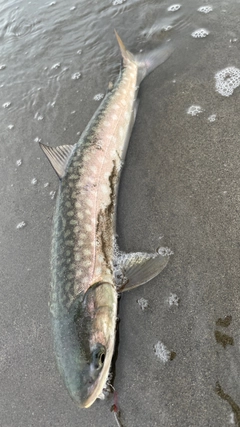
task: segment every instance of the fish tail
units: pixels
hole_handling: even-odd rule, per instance
[[[166,61],[173,51],[173,47],[171,46],[169,42],[164,45],[149,52],[145,53],[132,54],[131,52],[127,50],[124,44],[115,29],[115,34],[120,48],[123,59],[124,66],[126,66],[130,63],[135,63],[138,67],[138,84],[140,84],[142,80],[156,68],[164,62]]]

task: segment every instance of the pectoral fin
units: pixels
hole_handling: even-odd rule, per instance
[[[115,268],[115,281],[117,288],[118,292],[121,292],[132,289],[145,283],[151,280],[161,272],[168,262],[169,258],[168,252],[166,250],[166,254],[161,254],[157,253],[151,254],[138,252],[129,254],[121,253],[117,256],[114,268]]]
[[[44,144],[40,143],[40,146],[57,174],[59,178],[61,178],[65,175],[67,164],[76,146],[76,144],[72,145],[64,145],[56,147],[50,147]]]

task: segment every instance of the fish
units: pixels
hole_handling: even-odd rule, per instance
[[[53,147],[40,143],[41,148],[51,164],[59,179],[59,186],[53,222],[51,265],[52,278],[50,296],[50,307],[52,331],[57,366],[72,399],[80,408],[88,408],[99,398],[103,398],[111,373],[111,364],[115,346],[118,300],[119,294],[149,281],[161,272],[167,264],[169,257],[167,250],[144,253],[139,252],[128,254],[120,251],[116,241],[116,229],[117,197],[120,177],[130,137],[137,113],[139,86],[144,77],[165,61],[173,53],[169,43],[148,53],[133,54],[127,50],[116,31],[115,32],[122,56],[122,67],[116,82],[108,92],[77,143]]]

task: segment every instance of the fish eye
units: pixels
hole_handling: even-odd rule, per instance
[[[101,363],[103,364],[105,359],[105,353],[101,353],[100,358]]]
[[[105,353],[106,355],[105,349],[102,345],[101,347],[94,350],[92,354],[93,361],[92,361],[94,368],[98,370],[98,369],[102,368],[103,365],[105,360]]]

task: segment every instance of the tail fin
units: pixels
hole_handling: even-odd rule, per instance
[[[138,67],[138,83],[141,83],[142,80],[156,68],[164,62],[166,61],[173,51],[173,47],[168,43],[162,46],[147,53],[132,54],[131,52],[127,50],[115,29],[115,34],[120,48],[123,59],[124,66],[126,66],[130,63],[135,63]]]

